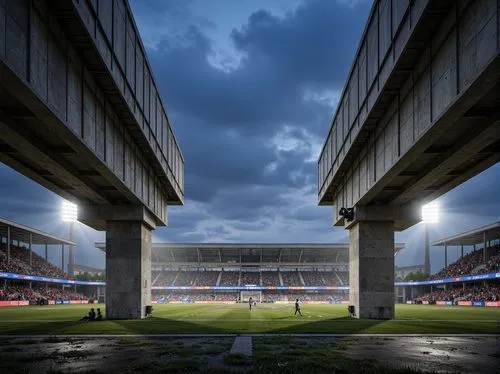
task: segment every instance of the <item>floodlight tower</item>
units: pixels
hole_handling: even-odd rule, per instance
[[[431,275],[430,274],[430,251],[429,244],[428,223],[437,223],[439,219],[439,205],[435,202],[433,202],[422,206],[422,219],[424,226],[424,271],[427,276]]]
[[[77,220],[78,214],[78,207],[74,204],[67,201],[63,201],[62,206],[62,221],[69,222],[70,236],[69,240],[74,243],[74,225]],[[69,261],[68,272],[70,275],[74,275],[75,251],[74,246],[71,244],[69,254]],[[63,264],[63,272],[64,270],[64,262]]]

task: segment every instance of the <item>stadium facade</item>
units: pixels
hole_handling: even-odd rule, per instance
[[[401,231],[421,221],[421,207],[500,161],[500,124],[498,120],[500,93],[500,51],[498,47],[500,10],[497,0],[432,0],[398,1],[374,0],[373,5],[318,161],[318,204],[333,206],[333,224],[349,230],[350,242],[350,296],[360,318],[390,319],[394,318],[394,259],[391,251],[395,231]]]
[[[153,299],[172,302],[195,301],[231,302],[246,300],[250,297],[257,301],[270,302],[286,302],[295,298],[312,302],[347,301],[348,293],[348,243],[327,244],[307,243],[152,243],[152,287]],[[404,244],[396,244],[394,248],[395,254],[404,248]],[[96,243],[96,247],[105,251],[105,243]]]

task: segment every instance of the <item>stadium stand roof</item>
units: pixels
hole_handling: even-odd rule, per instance
[[[170,263],[201,264],[205,266],[233,266],[246,265],[250,266],[265,264],[269,266],[276,265],[298,266],[309,265],[326,265],[344,263],[348,261],[348,243],[226,243],[152,243],[152,259],[154,263]],[[105,243],[94,243],[97,248],[105,252]],[[404,244],[399,243],[395,244],[395,253],[404,248]]]
[[[0,218],[0,236],[7,237],[8,229],[10,227],[10,236],[11,240],[18,241],[28,244],[30,241],[30,233],[32,240],[32,244],[37,245],[37,244],[58,245],[71,245],[75,247],[76,243],[70,241],[41,231],[15,222]]]
[[[459,234],[443,239],[436,241],[431,244],[433,246],[451,246],[472,245],[481,244],[487,241],[495,240],[500,239],[500,221],[484,226]]]

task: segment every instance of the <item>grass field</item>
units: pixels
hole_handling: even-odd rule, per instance
[[[500,333],[500,308],[484,308],[414,305],[396,305],[396,319],[387,321],[352,319],[348,317],[345,305],[311,304],[302,306],[303,317],[294,317],[292,304],[260,304],[250,312],[245,304],[167,304],[154,306],[153,317],[145,320],[132,320],[88,322],[78,320],[88,312],[91,305],[58,305],[21,307],[8,307],[0,309],[0,334],[151,334],[174,333],[366,333],[390,333],[394,334],[427,333],[443,334],[452,333],[474,334],[479,333]],[[93,308],[100,307],[104,311],[104,305],[92,305]]]

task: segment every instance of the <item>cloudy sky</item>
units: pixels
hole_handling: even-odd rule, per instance
[[[167,242],[347,242],[347,234],[342,228],[331,228],[332,208],[317,206],[317,159],[371,7],[370,0],[130,0],[135,17],[175,132],[186,160],[185,206],[169,208],[169,227],[155,230],[154,240]],[[443,212],[441,222],[430,230],[431,241],[500,220],[500,201],[497,191],[500,180],[499,164],[439,199]],[[59,219],[60,198],[0,163],[0,216],[59,235],[67,235],[67,228]],[[78,251],[77,263],[103,267],[104,257],[93,248],[92,243],[104,239],[104,235],[80,224],[77,234]],[[407,248],[397,256],[397,265],[423,263],[422,227],[418,225],[396,235],[396,241],[407,243]],[[432,263],[434,272],[444,263],[442,252],[437,248],[433,250]],[[60,257],[55,247],[50,256],[54,262]],[[449,259],[454,260],[460,251],[452,248]]]

